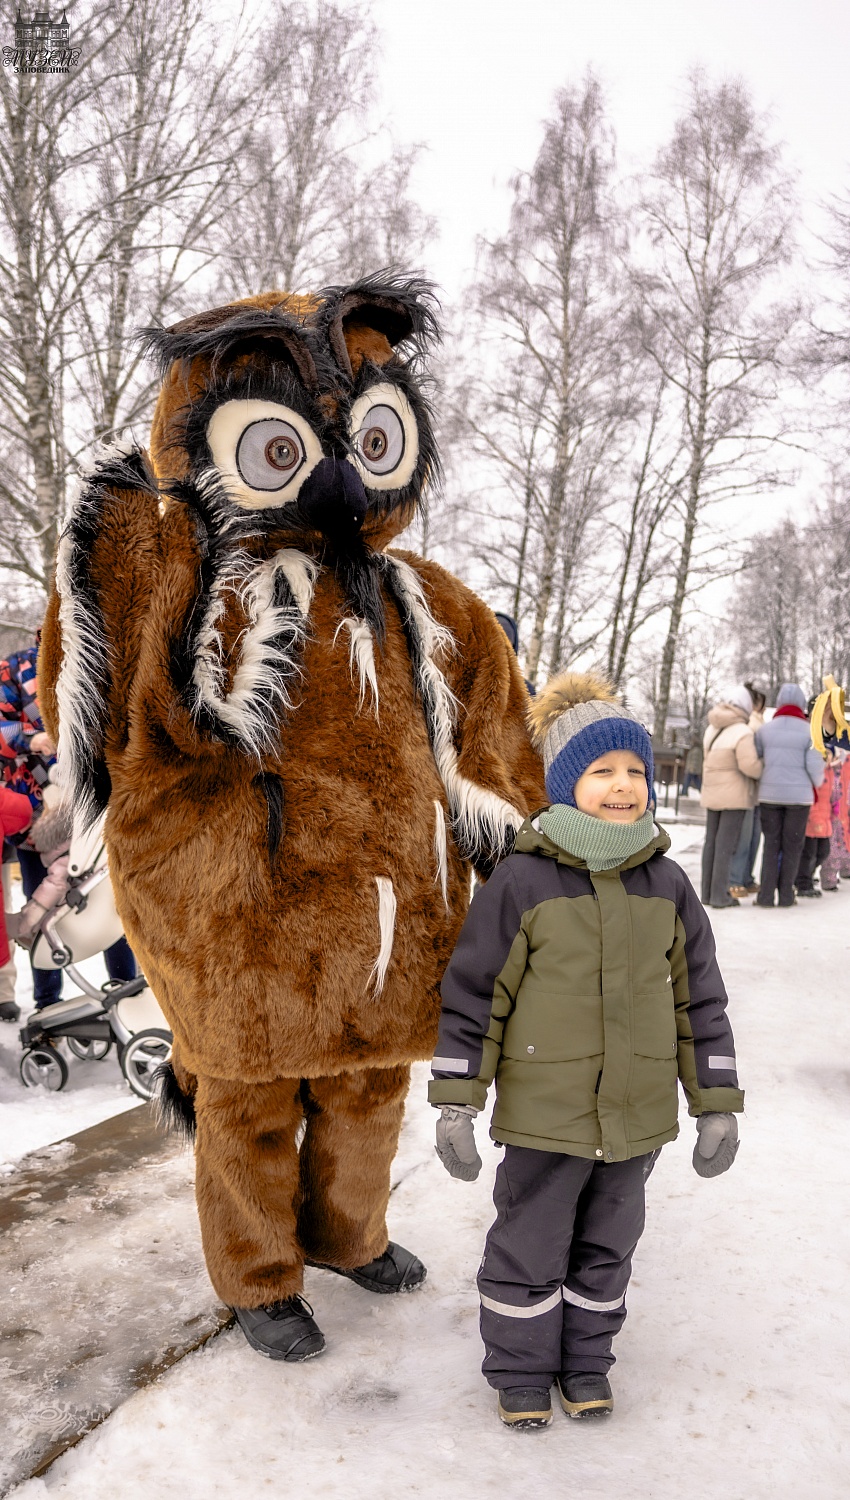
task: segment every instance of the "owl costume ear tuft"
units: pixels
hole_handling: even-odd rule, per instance
[[[432,284],[421,277],[404,277],[389,270],[378,272],[347,287],[331,287],[322,291],[323,305],[315,320],[324,330],[334,358],[341,371],[350,379],[355,378],[365,359],[381,367],[391,360],[397,346],[406,343],[413,344],[415,353],[420,354],[440,337],[435,311],[438,306]]]
[[[301,326],[283,308],[229,304],[183,320],[169,328],[153,327],[142,330],[138,336],[146,352],[158,361],[163,377],[176,362],[188,368],[195,359],[207,360],[213,373],[222,360],[261,346],[276,344],[289,360],[307,390],[317,391],[319,382],[315,359]]]

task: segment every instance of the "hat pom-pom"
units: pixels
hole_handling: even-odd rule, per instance
[[[548,730],[564,713],[582,703],[593,701],[618,703],[619,699],[611,683],[603,677],[592,672],[582,673],[567,671],[550,680],[531,700],[528,712],[528,720],[532,741],[537,749],[541,750]]]

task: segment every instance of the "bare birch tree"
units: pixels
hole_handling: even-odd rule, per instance
[[[483,243],[472,301],[480,322],[483,375],[470,384],[470,430],[476,450],[490,467],[505,498],[502,541],[489,549],[490,568],[499,586],[510,592],[517,617],[528,616],[526,675],[535,683],[545,658],[551,671],[568,662],[598,636],[602,621],[584,631],[585,602],[578,586],[595,527],[608,501],[610,470],[627,410],[621,345],[617,335],[621,289],[615,253],[616,213],[611,194],[614,147],[599,83],[589,74],[581,86],[558,92],[533,169],[515,177],[509,229],[502,238]],[[502,551],[502,571],[492,568]]]
[[[826,672],[834,675],[839,682],[850,683],[850,500],[845,481],[835,476],[830,493],[815,506],[809,520],[802,524],[789,518],[752,543],[745,569],[734,596],[731,617],[738,673],[764,679],[772,696],[785,681],[801,681],[807,691],[817,691]]]
[[[435,226],[411,197],[411,179],[419,149],[386,143],[374,120],[374,96],[381,39],[365,8],[319,0],[315,6],[276,0],[251,60],[259,85],[254,127],[248,146],[234,161],[229,205],[218,241],[220,295],[243,296],[272,287],[295,290],[353,277],[384,264],[417,262]]]
[[[355,154],[370,132],[360,125],[375,78],[375,32],[361,10],[321,1],[314,7],[277,0],[246,24],[239,12],[223,27],[207,18],[204,0],[96,0],[84,23],[73,25],[80,66],[68,74],[3,74],[0,87],[0,570],[27,580],[37,599],[45,585],[65,509],[67,483],[87,445],[147,416],[154,389],[133,336],[139,325],[179,318],[200,296],[242,294],[268,286],[290,286],[298,274],[346,275],[353,255],[385,258],[427,235],[430,225],[404,190],[417,159],[413,148],[376,165],[371,222],[359,202],[370,182]],[[269,152],[282,141],[271,172]]]
[[[765,300],[772,278],[788,262],[791,246],[792,193],[778,147],[770,141],[768,123],[757,115],[743,82],[724,83],[713,88],[699,72],[692,76],[688,107],[647,179],[640,206],[645,233],[646,263],[634,278],[647,315],[648,349],[678,400],[688,459],[669,621],[663,647],[655,719],[655,736],[663,738],[683,611],[691,582],[695,543],[707,502],[725,496],[742,495],[774,482],[766,461],[777,432],[762,430],[769,420],[768,408],[776,393],[783,351],[797,315],[797,306]]]
[[[129,335],[139,322],[162,318],[179,308],[182,291],[203,265],[205,240],[222,206],[228,163],[238,149],[247,96],[224,58],[215,61],[215,36],[204,21],[202,0],[172,0],[165,15],[155,0],[106,0],[75,35],[81,54],[79,69],[66,75],[3,75],[1,93],[0,197],[6,226],[0,233],[0,424],[4,462],[0,493],[7,519],[0,565],[44,587],[65,507],[67,481],[84,446],[138,416],[150,394]]]

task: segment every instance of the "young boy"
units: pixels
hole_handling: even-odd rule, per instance
[[[485,1377],[498,1392],[498,1416],[514,1428],[542,1427],[552,1420],[550,1385],[556,1379],[562,1405],[571,1417],[603,1416],[614,1408],[607,1372],[614,1360],[611,1340],[623,1324],[632,1256],[644,1226],[645,1183],[662,1145],[677,1136],[678,1075],[698,1124],[693,1166],[705,1178],[727,1170],[737,1151],[736,1113],[743,1108],[723,987],[708,919],[685,873],[664,855],[671,841],[647,812],[654,763],[647,730],[617,702],[607,682],[567,673],[541,690],[529,711],[533,735],[542,752],[551,807],[524,822],[513,852],[475,896],[444,978],[441,1023],[428,1098],[440,1111],[436,1151],[451,1175],[472,1181],[480,1169],[472,1122],[496,1078],[491,1136],[506,1147],[493,1194],[498,1216],[490,1229],[478,1278]]]

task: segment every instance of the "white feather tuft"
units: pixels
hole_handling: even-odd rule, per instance
[[[437,867],[435,881],[439,883],[445,905],[448,909],[448,867],[447,836],[445,814],[441,801],[435,798],[435,822],[434,845]]]
[[[306,637],[307,617],[319,564],[294,549],[283,549],[259,565],[246,556],[228,557],[212,584],[209,600],[197,638],[193,680],[201,702],[238,737],[245,749],[257,756],[274,748],[275,729],[268,712],[270,706],[285,713],[294,706],[288,690],[288,679],[301,670],[297,658]],[[224,665],[220,624],[228,592],[236,592],[250,622],[242,636],[239,660],[229,693],[223,693]],[[274,604],[276,573],[282,573],[290,585],[295,602],[292,607]]]
[[[376,876],[375,879],[378,890],[378,915],[380,938],[379,952],[369,976],[368,984],[372,986],[374,995],[379,995],[383,989],[393,949],[397,906],[396,898],[391,878]]]
[[[349,660],[352,678],[356,666],[359,679],[358,713],[362,710],[368,686],[376,719],[378,719],[379,694],[372,632],[367,622],[354,617],[344,617],[334,635],[334,646],[343,626],[349,631]]]
[[[387,554],[387,561],[394,571],[398,589],[408,614],[409,623],[421,645],[422,659],[419,665],[419,686],[425,703],[434,758],[448,797],[453,827],[462,845],[485,854],[505,848],[509,831],[519,831],[524,816],[511,804],[497,794],[475,784],[461,773],[454,741],[459,704],[436,660],[454,648],[454,637],[432,615],[419,578],[413,568],[401,559]]]
[[[294,548],[280,550],[277,555],[277,566],[287,579],[301,614],[306,620],[310,611],[316,579],[320,569],[318,560]]]
[[[85,771],[91,763],[93,749],[100,744],[107,709],[99,687],[109,666],[110,652],[99,618],[90,614],[85,600],[78,597],[74,587],[74,561],[77,544],[72,523],[89,502],[83,489],[72,504],[68,526],[61,536],[57,551],[56,578],[63,660],[56,683],[56,698],[59,727],[56,780],[68,802],[77,809],[81,820],[89,821],[96,813]]]

